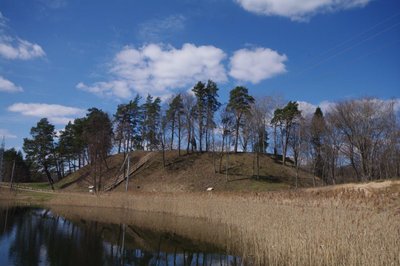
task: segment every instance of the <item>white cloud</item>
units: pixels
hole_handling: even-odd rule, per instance
[[[241,49],[235,52],[233,56],[230,59],[230,70],[229,75],[239,80],[252,82],[254,84],[258,83],[263,80],[267,79],[286,72],[286,68],[284,63],[287,59],[286,55],[281,55],[277,52],[268,48],[255,48],[253,49]]]
[[[320,107],[324,115],[332,110],[336,103],[328,101],[323,101],[321,102],[317,105],[312,104],[308,102],[302,101],[297,101],[298,105],[299,105],[298,108],[302,113],[303,118],[304,117],[308,117],[313,115],[314,114],[317,107]]]
[[[1,76],[0,77],[0,92],[19,92],[23,91],[22,87],[16,85],[12,82],[8,80]]]
[[[151,44],[136,48],[127,46],[117,53],[111,65],[110,71],[113,76],[113,80],[106,82],[99,82],[92,85],[78,84],[77,88],[101,95],[112,95],[122,98],[128,98],[131,92],[135,91],[141,94],[150,94],[163,97],[170,94],[173,90],[178,89],[186,88],[201,80],[205,81],[211,79],[217,82],[223,82],[227,81],[226,71],[222,61],[226,58],[226,54],[220,49],[213,46],[197,46],[186,43],[179,49],[170,46],[166,46],[155,44]]]
[[[373,0],[234,0],[246,10],[258,14],[273,16],[273,15],[286,17],[296,21],[303,21],[318,13],[323,13],[332,12],[354,8],[363,7]]]
[[[9,139],[13,138],[17,138],[17,136],[11,133],[6,129],[1,129],[0,127],[0,139],[1,137],[0,142],[3,136],[4,137]]]
[[[44,51],[41,46],[35,43],[32,43],[26,40],[16,37],[11,36],[6,34],[7,28],[7,20],[0,11],[0,56],[1,56],[7,59],[17,59],[26,60],[35,58],[39,57],[43,57],[46,55]]]
[[[0,36],[0,56],[9,59],[17,59],[26,60],[45,56],[45,53],[41,47],[37,44],[28,42],[28,41],[17,38],[15,39],[8,36]]]
[[[19,113],[25,116],[37,117],[39,118],[48,117],[49,121],[55,124],[60,125],[66,124],[71,121],[78,117],[85,115],[85,110],[83,109],[54,104],[32,103],[16,103],[8,107],[8,111]]]
[[[313,114],[315,111],[317,107],[313,104],[303,101],[297,101],[298,105],[298,109],[300,110],[303,117],[307,117]]]
[[[395,99],[393,100],[394,104],[394,111],[396,112],[400,112],[400,98]]]
[[[303,117],[312,116],[318,106],[320,107],[324,115],[329,112],[332,111],[336,104],[335,102],[327,101],[323,101],[321,102],[317,105],[312,104],[308,102],[302,101],[296,101],[299,105],[299,110],[303,111],[302,112]],[[394,99],[387,100],[377,99],[371,99],[374,101],[378,103],[379,104],[384,104],[393,103],[393,106],[394,112],[400,112],[400,98],[396,98]],[[366,99],[362,99],[360,100],[364,100]]]
[[[77,84],[76,88],[85,91],[104,97],[105,96],[110,96],[110,97],[114,96],[125,99],[129,98],[133,95],[130,88],[128,82],[121,80],[113,80],[115,81],[105,82],[97,82],[90,86],[88,86],[81,82]]]
[[[186,18],[182,15],[170,15],[170,16],[163,18],[149,20],[139,25],[138,28],[137,34],[140,39],[146,42],[159,42],[163,40],[171,38],[175,34],[180,31],[184,30]]]

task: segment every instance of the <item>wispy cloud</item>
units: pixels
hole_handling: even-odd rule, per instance
[[[67,6],[67,0],[40,0],[38,1],[47,7],[53,9],[57,9],[62,8]]]
[[[0,12],[0,30],[4,27],[6,27],[7,21],[7,20],[3,15],[1,11]]]
[[[287,59],[286,55],[282,55],[275,51],[268,48],[257,48],[253,49],[241,49],[235,52],[233,56],[230,59],[230,70],[229,75],[240,81],[246,81],[250,82],[254,84],[258,83],[263,80],[267,79],[286,72],[286,67],[284,63]]]
[[[235,0],[238,4],[248,11],[258,14],[270,16],[281,16],[289,18],[294,21],[307,21],[311,17],[319,13],[335,12],[341,10],[364,7],[373,0]]]
[[[182,15],[171,15],[164,18],[152,19],[139,24],[137,32],[137,37],[141,40],[145,42],[159,42],[167,40],[173,36],[177,33],[184,30],[186,18]]]
[[[22,115],[40,118],[47,117],[49,120],[51,122],[58,125],[64,125],[78,117],[85,115],[85,110],[83,109],[55,104],[35,103],[16,103],[8,107],[8,111],[19,113]]]
[[[3,136],[4,137],[7,139],[8,137],[8,139],[12,139],[17,138],[17,136],[11,133],[10,132],[9,130],[0,128],[0,142]]]
[[[0,92],[21,92],[23,91],[22,87],[16,85],[12,82],[8,80],[1,76],[0,77]]]
[[[97,82],[89,86],[81,82],[77,84],[76,88],[85,91],[89,92],[102,97],[108,97],[117,96],[115,97],[126,99],[131,97],[132,95],[132,89],[130,86],[128,81],[122,80],[112,80],[114,81],[104,82]]]

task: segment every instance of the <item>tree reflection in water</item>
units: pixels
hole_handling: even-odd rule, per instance
[[[76,266],[83,265],[243,265],[240,257],[225,255],[223,251],[217,247],[209,244],[199,243],[175,234],[155,232],[132,225],[124,225],[106,224],[93,221],[78,220],[74,222],[52,214],[50,211],[36,208],[15,207],[11,208],[0,208],[0,265],[72,265]]]

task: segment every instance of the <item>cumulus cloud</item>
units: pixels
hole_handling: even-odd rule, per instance
[[[1,76],[0,77],[0,92],[19,92],[23,91],[22,87],[16,85],[12,82],[8,80]]]
[[[11,36],[7,34],[7,20],[0,11],[0,56],[1,56],[7,59],[17,59],[26,60],[44,56],[46,55],[44,51],[41,46],[35,43],[32,43],[26,40],[16,37]]]
[[[91,92],[100,95],[109,95],[121,98],[128,98],[133,91],[143,94],[149,93],[156,96],[164,96],[170,94],[172,90],[186,88],[198,81],[211,79],[217,82],[223,82],[227,81],[226,71],[222,61],[226,58],[226,54],[220,49],[213,46],[198,46],[187,43],[179,49],[169,46],[154,44],[146,45],[138,48],[127,46],[117,53],[110,67],[110,72],[114,78],[111,81],[94,83],[93,85],[87,85],[83,83],[78,83],[77,88]]]
[[[19,113],[25,116],[38,117],[38,118],[47,117],[49,120],[51,122],[58,125],[62,125],[66,124],[70,121],[74,120],[74,118],[85,115],[85,110],[83,109],[54,104],[34,103],[16,103],[8,107],[8,111]]]
[[[246,10],[258,14],[272,16],[274,15],[279,16],[287,17],[295,21],[303,21],[318,13],[324,13],[355,8],[363,7],[373,0],[234,0]]]
[[[164,18],[152,19],[142,23],[138,27],[137,34],[138,38],[146,42],[159,42],[163,40],[171,38],[175,34],[183,30],[184,31],[186,18],[182,15],[171,15]]]
[[[10,139],[13,138],[17,138],[17,136],[11,133],[6,129],[1,129],[0,127],[0,135],[1,139],[3,137]]]
[[[0,36],[0,55],[7,59],[17,59],[26,60],[45,56],[44,50],[37,44],[18,38],[12,38],[8,36]]]
[[[258,83],[263,80],[267,79],[286,72],[286,68],[284,63],[287,59],[286,55],[281,55],[277,52],[268,48],[256,48],[252,49],[241,49],[235,52],[234,54],[230,59],[230,70],[229,75],[238,80],[244,81],[248,81],[254,84]]]

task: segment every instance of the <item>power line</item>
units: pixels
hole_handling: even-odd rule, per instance
[[[362,40],[357,43],[338,52],[326,58],[321,60],[315,64],[298,72],[298,74],[299,74],[312,69],[320,65],[345,53],[359,46],[367,41],[368,41],[376,37],[381,34],[386,32],[400,25],[400,22],[399,22],[395,24],[367,38]]]
[[[342,42],[334,47],[329,49],[325,52],[319,56],[322,57],[337,49],[341,47],[344,49],[340,49],[332,55],[325,58],[322,58],[314,64],[304,68],[296,73],[297,75],[310,70],[334,58],[347,52],[376,37],[400,25],[400,21],[379,31],[360,40],[356,42],[353,45],[346,47],[342,47],[349,43],[361,36],[365,35],[365,34],[370,32],[379,26],[392,19],[400,15],[400,12],[399,12],[383,20],[364,31],[356,35],[349,39]]]
[[[379,26],[392,19],[400,15],[400,12],[399,12],[375,24],[367,29],[340,43],[331,48],[330,48],[326,51],[320,54],[319,57],[321,57],[327,54],[328,54],[338,48],[341,47],[350,42],[357,39],[359,37],[373,30]]]

